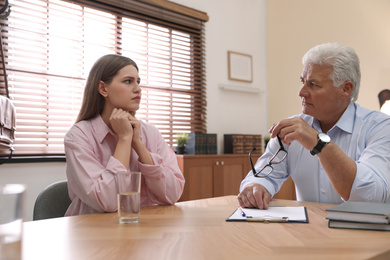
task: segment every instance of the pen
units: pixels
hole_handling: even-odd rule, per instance
[[[288,222],[288,217],[257,217],[247,216],[246,219],[247,221],[258,222],[271,223],[284,222]]]
[[[244,217],[246,217],[246,215],[242,208],[240,207],[238,207],[241,212],[241,215]]]

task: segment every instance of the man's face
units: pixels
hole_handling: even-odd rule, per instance
[[[314,117],[321,121],[329,122],[337,120],[344,111],[349,101],[342,96],[344,92],[343,87],[345,83],[339,88],[335,88],[331,79],[330,78],[333,68],[326,65],[306,65],[303,70],[301,75],[302,87],[299,93],[302,101],[302,111],[303,113]]]

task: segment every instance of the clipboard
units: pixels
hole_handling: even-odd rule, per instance
[[[306,207],[302,206],[294,207],[290,207],[284,206],[282,207],[269,207],[268,210],[255,209],[251,208],[244,208],[238,207],[225,221],[248,222],[252,222],[275,223],[309,223]]]

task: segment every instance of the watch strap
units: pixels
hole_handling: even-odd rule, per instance
[[[314,155],[318,154],[320,151],[321,153],[321,151],[326,144],[327,143],[325,143],[320,140],[319,139],[317,145],[313,148],[314,149],[309,152],[313,155]]]
[[[316,146],[310,151],[311,155],[313,155],[313,156],[321,152],[325,145],[329,143],[328,142],[324,142],[320,139],[319,135],[317,135],[318,142]]]

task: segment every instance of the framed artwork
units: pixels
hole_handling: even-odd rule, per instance
[[[253,81],[252,70],[253,72],[252,65],[252,57],[251,55],[239,53],[231,51],[228,51],[228,76],[229,80],[234,80],[244,82],[251,82]]]

